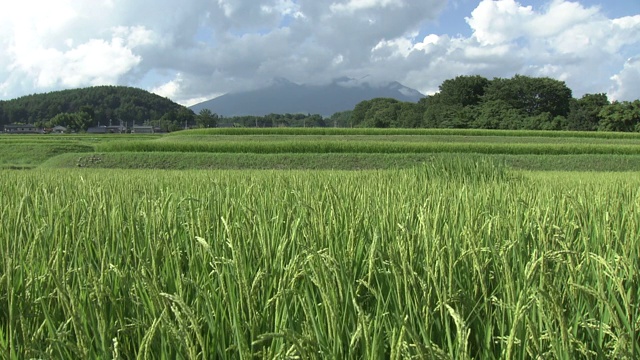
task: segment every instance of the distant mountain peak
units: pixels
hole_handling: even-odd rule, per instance
[[[341,111],[352,110],[359,102],[381,97],[390,98],[408,102],[416,102],[424,96],[416,90],[406,87],[398,82],[372,85],[363,78],[357,79],[346,77],[337,78],[325,85],[315,85],[297,84],[283,77],[275,77],[264,87],[256,90],[226,94],[211,100],[194,105],[189,108],[197,113],[203,109],[208,109],[217,114],[226,117],[251,115],[262,116],[272,113],[282,114],[289,113],[319,114],[326,117]]]
[[[299,85],[292,82],[288,79],[284,77],[275,77],[269,82],[268,86],[282,86]]]

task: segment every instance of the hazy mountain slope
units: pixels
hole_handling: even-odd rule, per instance
[[[423,95],[417,91],[406,87],[396,82],[389,83],[383,86],[374,86],[346,78],[340,78],[327,85],[301,85],[290,82],[285,79],[275,79],[270,86],[257,90],[227,94],[189,107],[196,113],[206,108],[222,116],[230,116],[253,115],[261,116],[273,113],[281,114],[290,113],[320,114],[324,116],[329,116],[336,112],[353,109],[358,102],[375,98],[386,97],[406,101],[417,102]]]

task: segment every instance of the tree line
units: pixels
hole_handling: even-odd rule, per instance
[[[473,76],[461,76],[444,81],[439,88],[439,92],[421,99],[418,103],[408,103],[386,98],[379,98],[361,102],[351,112],[333,115],[348,119],[349,126],[357,127],[446,128],[516,129],[541,130],[616,131],[640,131],[640,100],[617,102],[610,102],[606,94],[587,94],[578,99],[572,98],[572,92],[564,82],[545,77],[538,78],[519,75],[509,78],[495,78],[491,80],[477,75]]]
[[[31,95],[8,101],[0,101],[0,125],[15,123],[27,123],[42,127],[64,126],[73,131],[86,131],[90,126],[105,125],[152,125],[167,132],[196,127],[238,126],[245,127],[327,127],[436,128],[520,129],[535,130],[620,131],[640,131],[640,100],[610,102],[606,94],[587,94],[578,99],[572,97],[572,90],[562,81],[544,77],[532,77],[517,75],[511,78],[496,78],[492,80],[476,75],[444,80],[437,93],[425,97],[416,103],[387,98],[376,98],[358,103],[353,110],[338,112],[327,118],[317,114],[270,114],[263,116],[239,116],[224,118],[205,108],[197,114],[191,110],[170,100],[140,89],[118,86],[101,86]]]

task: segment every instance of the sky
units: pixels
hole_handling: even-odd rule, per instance
[[[274,78],[284,78],[300,84],[323,84],[342,77],[364,79],[372,84],[396,81],[426,94],[434,94],[443,81],[462,75],[509,78],[517,74],[535,77],[549,77],[566,82],[576,98],[588,93],[606,93],[612,101],[640,99],[640,0],[248,0],[3,0],[0,4],[0,101],[35,93],[100,85],[126,85],[148,90],[187,106],[227,93],[266,87]]]

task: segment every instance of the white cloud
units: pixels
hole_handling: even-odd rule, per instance
[[[636,57],[628,59],[625,63],[622,71],[612,77],[613,85],[608,94],[609,98],[613,100],[617,100],[621,101],[626,100],[630,101],[633,100],[640,99],[640,56],[636,56]]]
[[[185,0],[178,2],[171,0],[58,0],[54,1],[25,0],[0,4],[0,98],[11,98],[29,93],[96,84],[123,84],[145,88],[186,104],[214,94],[255,88],[275,77],[284,77],[298,83],[321,83],[343,76],[366,77],[370,81],[396,80],[429,94],[446,79],[465,74],[508,77],[516,73],[535,76],[550,76],[566,81],[577,97],[586,92],[609,92],[620,97],[633,96],[633,77],[638,65],[625,60],[640,55],[640,13],[610,20],[600,8],[582,5],[579,1],[551,0],[541,7],[525,6],[514,0],[482,0],[466,19],[472,35],[432,34],[424,31],[424,27],[439,18],[448,0]]]
[[[514,40],[523,35],[523,24],[527,23],[534,14],[533,10],[531,6],[524,7],[513,0],[503,0],[497,1],[487,0],[483,0],[471,14],[471,18],[466,18],[467,22],[473,30],[473,36],[483,45],[491,45],[498,44]]]
[[[402,0],[350,0],[345,3],[332,3],[330,6],[330,10],[335,13],[352,13],[356,11],[374,8],[379,7],[401,7],[404,5]]]
[[[612,80],[619,81],[617,77],[611,78],[612,70],[624,63],[624,53],[638,54],[640,47],[640,15],[608,20],[598,7],[585,7],[576,2],[560,0],[553,0],[541,9],[521,5],[513,0],[483,0],[466,20],[473,32],[470,37],[451,37],[429,34],[420,41],[409,35],[382,41],[375,48],[377,59],[399,57],[414,63],[399,68],[409,75],[397,74],[402,82],[426,93],[434,92],[442,81],[461,74],[479,74],[489,77],[509,77],[517,73],[533,76],[547,76],[567,82],[577,96],[590,92],[605,92]],[[627,65],[622,73],[631,78],[636,65]],[[619,96],[633,96],[631,91],[616,91]],[[630,81],[619,86],[627,90],[630,86]]]

